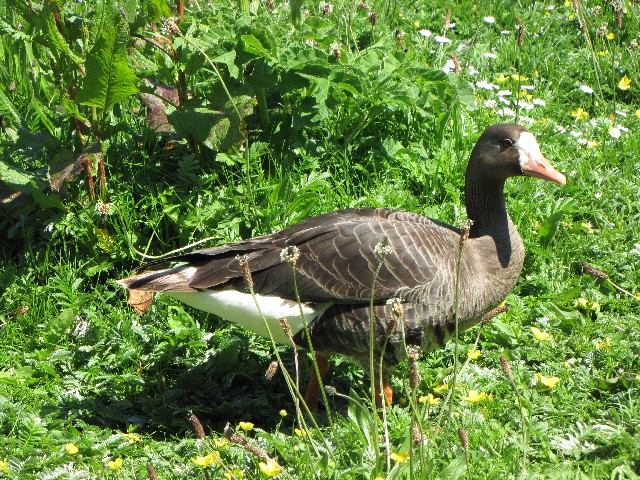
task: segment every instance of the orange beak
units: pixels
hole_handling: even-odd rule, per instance
[[[538,178],[550,181],[562,185],[566,185],[566,177],[558,171],[541,155],[533,158],[530,157],[526,164],[522,168],[524,175]]]

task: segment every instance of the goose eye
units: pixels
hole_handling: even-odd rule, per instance
[[[513,141],[511,139],[507,138],[503,140],[503,145],[507,148],[509,148],[513,146]]]

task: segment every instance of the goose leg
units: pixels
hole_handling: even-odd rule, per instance
[[[321,379],[323,382],[329,369],[328,357],[316,352],[315,361],[317,363],[320,376],[320,380],[317,375],[315,367],[312,365],[308,384],[305,395],[304,400],[310,411],[316,411],[319,399]]]
[[[376,405],[377,409],[382,408],[383,394],[384,396],[385,402],[387,406],[391,406],[393,399],[393,389],[388,383],[384,383],[382,393],[380,390],[379,385],[376,381],[375,391],[376,399]]]

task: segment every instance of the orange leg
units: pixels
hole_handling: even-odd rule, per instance
[[[387,406],[391,406],[393,399],[393,388],[388,384],[383,385],[383,391],[385,402]],[[376,406],[378,409],[382,408],[382,394],[379,389],[379,385],[376,381],[375,391],[376,397]]]
[[[306,392],[304,398],[306,404],[311,411],[315,411],[317,408],[320,391],[320,381],[317,376],[315,367],[312,364],[311,368],[309,380]],[[317,364],[320,375],[320,378],[323,382],[329,369],[329,365],[328,358],[316,352],[315,360]]]

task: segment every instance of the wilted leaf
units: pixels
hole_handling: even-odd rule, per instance
[[[141,315],[143,314],[151,307],[153,298],[153,293],[145,291],[133,289],[129,289],[129,298],[128,303]]]
[[[149,125],[154,131],[159,133],[166,132],[173,132],[174,130],[167,117],[166,111],[167,109],[167,102],[175,106],[179,106],[180,102],[177,88],[172,86],[156,83],[149,79],[145,79],[145,84],[150,87],[154,87],[154,93],[139,93],[141,100],[148,108],[147,119]]]
[[[55,155],[52,162],[49,166],[49,184],[52,190],[56,192],[60,191],[65,181],[71,181],[84,170],[83,160],[83,156],[75,158],[72,151],[63,151]]]
[[[98,239],[98,247],[103,250],[110,253],[115,250],[115,241],[114,237],[105,230],[99,228],[95,228],[95,233]]]

